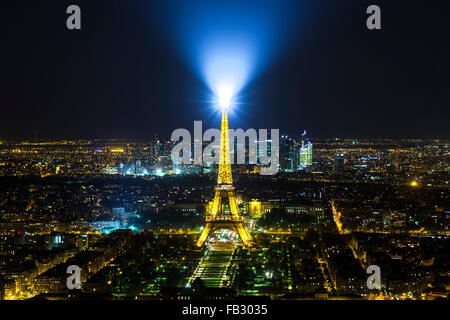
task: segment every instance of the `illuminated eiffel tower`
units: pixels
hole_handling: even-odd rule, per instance
[[[212,205],[207,213],[206,220],[206,224],[197,242],[197,246],[201,248],[210,234],[219,229],[232,229],[236,231],[243,243],[245,247],[252,247],[252,237],[244,224],[244,220],[239,212],[237,200],[234,190],[232,178],[232,174],[230,161],[228,125],[228,118],[227,109],[229,105],[229,101],[221,104],[222,109],[221,132],[220,161],[217,182],[215,189],[215,194]],[[228,202],[231,215],[225,213],[225,204]]]

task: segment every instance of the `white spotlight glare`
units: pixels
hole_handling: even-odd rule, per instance
[[[232,101],[232,94],[231,90],[228,87],[224,87],[220,89],[218,93],[218,100],[220,108],[225,109],[229,108],[231,105]]]

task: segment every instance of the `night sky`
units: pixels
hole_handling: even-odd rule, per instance
[[[2,74],[0,139],[34,138],[36,130],[39,138],[91,138],[112,137],[151,138],[156,133],[168,137],[175,128],[193,129],[193,120],[205,120],[204,127],[218,127],[218,114],[209,106],[210,89],[188,56],[193,54],[188,40],[177,43],[172,29],[180,28],[178,35],[183,33],[183,26],[170,11],[184,10],[179,1],[91,0],[41,1],[9,1],[8,5],[2,2]],[[233,128],[279,128],[281,132],[297,135],[305,129],[315,137],[363,137],[450,138],[450,14],[441,1],[320,0],[298,1],[296,5],[280,0],[277,5],[299,15],[279,22],[283,28],[270,24],[270,18],[263,22],[283,34],[270,34],[285,41],[266,43],[272,54],[257,70],[239,94],[239,104],[230,120]],[[70,32],[66,27],[66,7],[71,4],[80,5],[82,13],[82,30]],[[371,4],[380,5],[382,12],[382,30],[370,31],[366,28],[366,7]],[[221,15],[220,20],[228,19],[221,9],[206,15]],[[264,40],[266,34],[262,31],[254,36]],[[230,17],[230,27],[237,28],[235,20]]]

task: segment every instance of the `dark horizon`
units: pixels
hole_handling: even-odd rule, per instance
[[[34,139],[36,130],[38,139],[117,137],[133,139],[152,139],[155,133],[168,138],[175,128],[193,129],[193,120],[204,120],[203,128],[219,128],[219,119],[208,101],[211,93],[204,80],[194,71],[185,51],[181,50],[168,30],[179,28],[181,21],[170,18],[178,3],[149,3],[145,1],[90,1],[78,0],[76,4],[82,9],[82,30],[69,32],[66,27],[66,7],[74,3],[67,1],[44,1],[24,5],[8,3],[5,18],[4,56],[7,83],[4,88],[0,129],[0,140]],[[281,133],[298,136],[305,128],[312,137],[341,137],[411,139],[450,139],[448,126],[450,98],[448,94],[450,44],[447,40],[450,27],[447,11],[435,4],[427,6],[422,2],[376,0],[382,11],[382,30],[368,31],[365,25],[367,8],[373,1],[359,1],[355,3],[337,3],[331,0],[294,2],[287,0],[276,5],[299,13],[294,23],[285,23],[292,35],[273,50],[275,57],[258,70],[239,93],[239,105],[235,115],[230,116],[230,128],[279,128]],[[218,19],[227,20],[227,10],[218,11]],[[253,9],[246,3],[241,19]],[[277,27],[280,22],[275,20],[270,26]],[[199,14],[210,14],[205,7]],[[191,23],[189,16],[183,16],[187,23]],[[264,40],[266,34],[254,35]]]

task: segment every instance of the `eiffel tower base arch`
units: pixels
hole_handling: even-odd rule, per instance
[[[203,246],[210,234],[219,229],[225,229],[234,230],[238,235],[244,246],[249,248],[252,247],[252,238],[243,221],[244,220],[238,210],[237,200],[234,193],[234,189],[232,185],[217,185],[214,198],[211,208],[206,217],[206,224],[196,244],[199,247]],[[230,215],[224,215],[224,209],[226,202],[227,199],[231,213]]]

